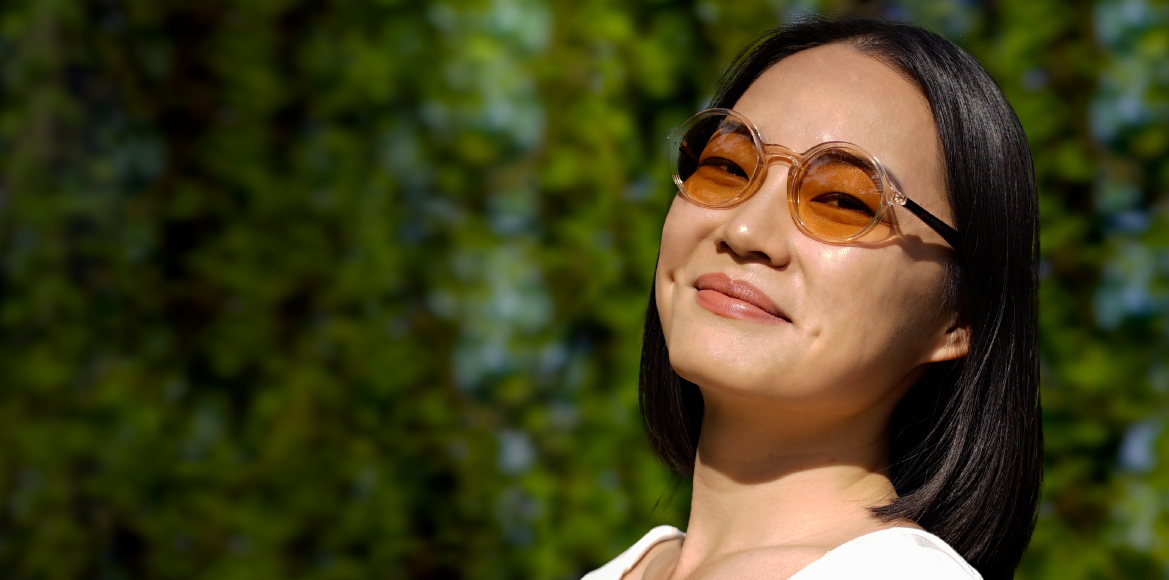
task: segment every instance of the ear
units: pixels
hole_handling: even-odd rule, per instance
[[[961,358],[968,354],[970,346],[970,327],[957,312],[951,315],[951,317],[944,334],[938,338],[936,345],[927,362],[939,362]]]

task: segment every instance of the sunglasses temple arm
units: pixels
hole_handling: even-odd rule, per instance
[[[916,215],[940,235],[958,254],[962,254],[962,250],[960,245],[958,232],[947,224],[933,215],[910,199],[905,198],[905,202],[904,207]]]

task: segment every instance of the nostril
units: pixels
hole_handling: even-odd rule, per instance
[[[749,250],[737,249],[725,240],[719,240],[716,244],[717,252],[721,254],[726,254],[731,256],[737,263],[746,263],[755,262],[769,264],[773,261],[766,252],[758,250]]]

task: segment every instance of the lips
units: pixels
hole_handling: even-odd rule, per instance
[[[737,281],[722,273],[710,273],[699,276],[695,283],[698,293],[697,300],[700,305],[714,313],[721,316],[767,324],[791,323],[790,318],[763,292],[754,286],[744,281]]]

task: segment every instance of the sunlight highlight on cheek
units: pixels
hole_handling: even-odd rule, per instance
[[[846,263],[856,249],[850,246],[825,246],[818,254],[818,258],[829,267],[836,268]]]

